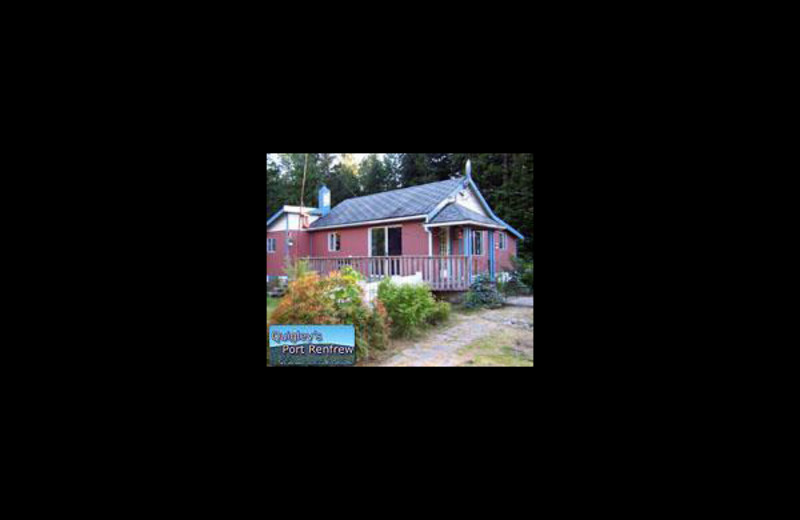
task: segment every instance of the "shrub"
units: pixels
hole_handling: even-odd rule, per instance
[[[451,305],[447,302],[441,301],[437,302],[433,310],[428,318],[428,322],[432,325],[438,325],[446,322],[450,320],[451,314]]]
[[[346,278],[352,279],[357,282],[366,280],[363,275],[350,266],[344,266],[338,271],[342,276]]]
[[[516,272],[509,272],[505,281],[498,281],[497,286],[498,291],[504,296],[517,296],[523,294],[527,294],[528,290],[527,286],[521,282],[519,274]]]
[[[487,273],[477,276],[472,284],[466,297],[464,306],[469,309],[486,308],[498,308],[503,306],[503,298],[499,293],[495,284]]]
[[[378,299],[385,307],[391,322],[391,329],[394,337],[411,337],[427,326],[443,323],[449,319],[451,311],[450,303],[444,302],[436,302],[429,286],[424,284],[399,286],[386,279],[379,285]]]
[[[316,273],[310,273],[289,284],[289,290],[271,316],[270,324],[313,325],[353,325],[355,329],[356,349],[358,359],[367,358],[370,347],[381,349],[385,347],[389,329],[389,324],[385,310],[379,309],[370,310],[362,301],[363,293],[354,277],[341,273],[334,273],[326,279],[320,279]]]
[[[503,295],[510,296],[514,296],[524,294],[528,294],[533,288],[533,263],[525,261],[515,256],[512,260],[513,266],[513,270],[507,274],[508,278],[502,284],[498,284],[498,289]]]
[[[311,272],[308,265],[308,262],[304,260],[299,260],[293,263],[290,258],[286,258],[287,265],[284,270],[284,272],[290,281],[295,281],[300,279],[307,275]]]
[[[289,289],[276,309],[271,314],[271,324],[323,325],[336,324],[334,316],[335,312],[334,301],[326,293],[324,287],[316,274],[310,273],[289,284]]]
[[[375,300],[374,307],[369,317],[367,330],[369,335],[369,341],[370,347],[379,350],[385,350],[388,345],[388,341],[391,324],[391,321],[385,307],[379,300]]]
[[[532,261],[527,265],[526,269],[521,278],[522,283],[529,287],[531,291],[533,291],[534,281],[534,265]]]

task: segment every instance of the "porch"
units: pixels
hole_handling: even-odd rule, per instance
[[[446,256],[394,256],[372,257],[320,258],[303,258],[309,263],[309,268],[323,276],[347,266],[351,267],[371,282],[379,281],[389,276],[413,276],[420,272],[424,281],[430,285],[433,291],[467,291],[475,276],[489,272],[489,258],[484,256],[473,256],[450,255]]]

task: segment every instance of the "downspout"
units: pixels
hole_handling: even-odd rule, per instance
[[[495,232],[493,229],[489,229],[488,233],[489,237],[489,244],[490,254],[489,263],[490,275],[491,281],[495,282],[496,264],[495,241]]]

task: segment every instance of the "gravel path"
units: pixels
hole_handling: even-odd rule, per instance
[[[475,341],[501,330],[518,329],[533,334],[533,314],[531,301],[531,307],[505,307],[501,309],[484,311],[469,315],[454,315],[452,326],[437,332],[421,341],[398,343],[396,347],[402,351],[377,366],[438,366],[445,367],[462,365],[469,361],[469,355],[458,354],[459,350]]]
[[[513,306],[526,307],[530,307],[530,308],[534,307],[534,300],[533,296],[529,297],[511,297],[506,299],[506,304]]]

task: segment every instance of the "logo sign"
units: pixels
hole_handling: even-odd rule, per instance
[[[355,345],[355,334],[353,326],[269,326],[270,366],[319,366],[354,365],[356,360]]]

